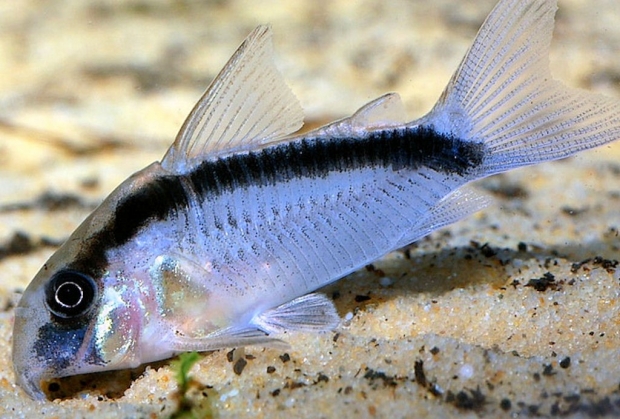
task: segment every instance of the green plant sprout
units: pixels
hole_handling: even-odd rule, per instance
[[[189,372],[195,363],[202,358],[197,352],[188,352],[179,355],[178,359],[171,362],[171,366],[174,371],[178,387],[177,393],[179,397],[179,403],[176,411],[170,417],[170,419],[214,419],[216,416],[212,408],[208,395],[204,392],[198,392],[203,397],[195,398],[188,397],[188,391],[192,382]]]

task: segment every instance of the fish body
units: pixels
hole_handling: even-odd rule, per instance
[[[433,110],[419,120],[408,122],[398,95],[389,93],[364,106],[352,116],[302,135],[292,135],[302,124],[303,112],[272,61],[270,28],[261,26],[251,33],[197,103],[164,158],[128,178],[77,228],[64,245],[48,260],[25,291],[15,313],[13,361],[18,384],[33,398],[45,398],[40,381],[63,376],[132,367],[191,350],[204,351],[236,346],[284,344],[277,337],[286,331],[331,330],[340,322],[332,301],[314,291],[381,257],[481,208],[488,202],[466,187],[469,182],[513,168],[559,158],[613,141],[620,135],[620,101],[567,88],[550,77],[547,60],[556,4],[554,0],[501,0],[489,17]]]

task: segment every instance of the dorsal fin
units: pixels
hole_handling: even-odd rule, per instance
[[[299,129],[303,123],[303,111],[298,101],[275,66],[272,57],[272,34],[269,26],[258,26],[244,41],[211,84],[190,113],[180,130],[174,142],[162,160],[162,166],[167,170],[177,173],[186,173],[208,157],[214,157],[248,149],[277,140]]]

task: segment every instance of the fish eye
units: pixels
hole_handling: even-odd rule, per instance
[[[83,315],[92,307],[95,297],[97,289],[93,280],[90,276],[71,270],[64,270],[55,274],[48,283],[46,289],[46,302],[49,309],[56,316],[62,318],[71,318]]]

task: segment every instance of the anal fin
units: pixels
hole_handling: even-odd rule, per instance
[[[396,248],[405,246],[423,237],[440,228],[453,223],[470,215],[480,210],[489,205],[493,201],[489,197],[479,193],[469,186],[465,185],[455,190],[443,198],[434,206],[417,222],[413,228],[409,231],[400,239]]]

